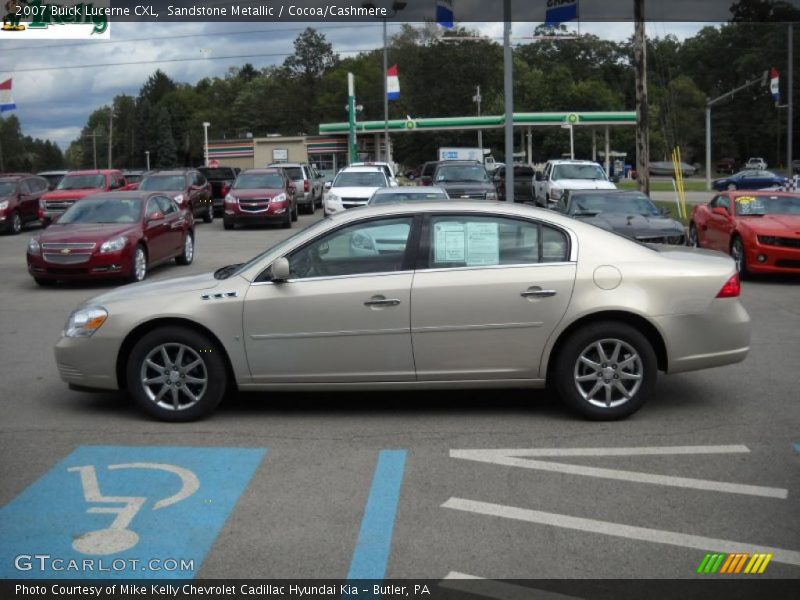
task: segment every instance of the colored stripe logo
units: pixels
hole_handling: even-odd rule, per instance
[[[706,553],[704,558],[698,567],[696,573],[701,574],[762,574],[773,557],[772,553],[757,553],[753,554],[747,553]]]

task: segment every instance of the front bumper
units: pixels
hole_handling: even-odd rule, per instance
[[[743,361],[749,352],[751,335],[750,318],[747,312],[737,298],[721,298],[713,301],[706,312],[695,314],[673,315],[654,318],[656,325],[662,332],[666,347],[668,358],[667,372],[671,374],[734,364]]]
[[[112,279],[127,276],[131,271],[132,266],[131,257],[128,252],[101,254],[93,254],[87,261],[76,264],[55,264],[47,261],[41,256],[27,254],[28,268],[30,275],[39,279],[52,280],[79,280]]]
[[[747,261],[747,270],[754,273],[763,273],[800,274],[800,247],[796,248],[781,246],[761,244],[759,243],[745,249]]]
[[[100,337],[96,335],[89,338],[73,338],[61,337],[54,348],[55,360],[62,381],[75,386],[97,389],[114,390],[121,389],[116,375],[116,360],[119,350],[119,344],[114,340]]]
[[[281,204],[279,205],[271,204],[267,210],[255,211],[244,211],[240,209],[234,209],[226,208],[224,215],[224,221],[235,225],[242,224],[261,224],[280,223],[286,220],[286,213],[290,211],[289,204]]]

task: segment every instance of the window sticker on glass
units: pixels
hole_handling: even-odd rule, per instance
[[[465,246],[465,226],[463,223],[451,222],[441,222],[434,225],[434,239],[435,255],[434,259],[436,263],[463,263],[466,259]]]
[[[755,197],[747,196],[745,197],[740,197],[736,199],[737,211],[739,215],[763,215],[766,211],[766,205],[763,197]]]
[[[467,224],[467,256],[466,260],[467,266],[492,265],[499,264],[499,235],[498,224],[495,222],[486,223],[482,222],[471,222]]]

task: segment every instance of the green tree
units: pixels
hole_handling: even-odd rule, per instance
[[[155,121],[156,130],[155,134],[154,153],[154,166],[158,168],[168,168],[175,167],[177,163],[176,153],[177,153],[175,141],[173,135],[170,115],[167,109],[163,106],[158,109]]]

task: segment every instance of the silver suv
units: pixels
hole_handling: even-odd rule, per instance
[[[295,184],[297,192],[296,193],[298,208],[307,214],[314,214],[316,208],[322,206],[324,180],[322,175],[312,166],[306,163],[298,163],[287,162],[283,163],[273,163],[266,166],[269,168],[280,168],[284,170],[289,178]]]

